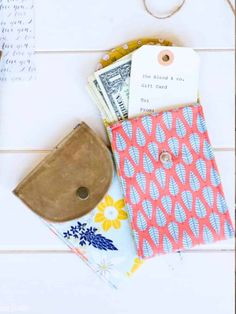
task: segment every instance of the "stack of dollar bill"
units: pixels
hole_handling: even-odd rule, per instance
[[[128,111],[129,89],[131,66],[131,53],[103,69],[97,71],[92,75],[88,79],[88,89],[97,106],[99,109],[103,119],[105,122],[110,123],[128,118]]]

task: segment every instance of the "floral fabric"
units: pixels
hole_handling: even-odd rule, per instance
[[[143,262],[138,258],[128,222],[128,218],[121,190],[116,175],[107,194],[97,207],[91,212],[82,218],[62,223],[46,223],[53,232],[57,235],[78,255],[103,279],[116,288],[136,271]]]
[[[156,255],[184,249],[188,249],[194,246],[232,237],[234,233],[226,204],[218,171],[208,136],[204,117],[201,105],[192,105],[184,107],[119,122],[108,128],[118,172],[123,190],[124,195],[139,258],[146,258]],[[170,157],[166,161],[163,157],[163,152],[165,157]]]

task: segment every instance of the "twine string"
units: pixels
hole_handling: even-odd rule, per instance
[[[145,9],[148,13],[149,14],[155,18],[158,19],[166,19],[171,17],[177,13],[179,11],[180,11],[184,4],[185,4],[186,0],[182,0],[182,1],[177,7],[172,10],[174,11],[172,11],[166,15],[163,16],[159,15],[153,13],[147,4],[147,0],[143,0],[143,4]]]
[[[186,1],[187,0],[184,0],[172,11],[166,15],[163,16],[155,14],[152,12],[147,3],[147,0],[143,0],[143,4],[146,11],[149,14],[153,17],[157,19],[166,19],[171,17],[177,13],[177,12],[181,10],[181,9],[184,5]],[[235,9],[232,4],[230,0],[226,0],[233,14],[235,15]]]

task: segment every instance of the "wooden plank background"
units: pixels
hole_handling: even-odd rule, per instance
[[[168,266],[164,257],[151,260],[144,265],[127,285],[118,291],[113,291],[97,278],[85,264],[76,256],[29,210],[11,193],[16,184],[50,151],[55,144],[80,121],[85,121],[105,139],[104,129],[97,109],[88,96],[85,86],[88,75],[92,73],[98,59],[105,50],[131,39],[143,36],[157,36],[173,40],[176,44],[195,48],[200,53],[201,65],[200,94],[206,117],[209,133],[214,149],[232,217],[234,217],[234,39],[234,16],[231,8],[226,0],[187,0],[181,11],[168,20],[156,20],[145,11],[141,0],[98,1],[92,0],[53,0],[49,1],[41,0],[36,3],[36,46],[37,80],[30,82],[0,85],[0,198],[1,208],[0,231],[0,313],[23,313],[38,314],[74,312],[90,314],[94,312],[101,314],[111,313],[115,314],[166,313],[196,314],[200,313],[233,314],[234,308],[234,240],[224,241],[208,246],[196,248],[183,254],[182,261],[173,254],[173,264]],[[158,1],[148,0],[154,9],[158,10]]]

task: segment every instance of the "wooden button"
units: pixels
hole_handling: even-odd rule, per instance
[[[166,163],[171,161],[171,154],[168,152],[162,152],[160,155],[160,159],[162,163]]]

